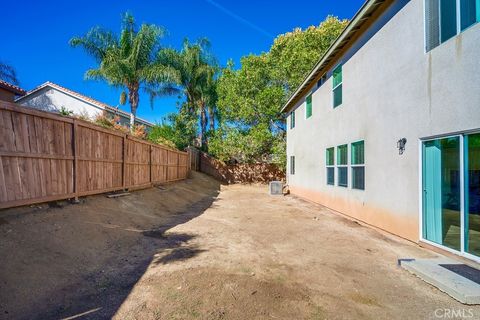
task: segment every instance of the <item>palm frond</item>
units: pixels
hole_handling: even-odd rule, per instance
[[[19,83],[15,69],[11,66],[2,62],[0,62],[0,79],[15,85],[19,85]]]
[[[109,49],[117,46],[117,39],[115,35],[111,32],[103,29],[97,26],[89,30],[84,36],[76,37],[71,38],[69,42],[72,47],[82,47],[86,52],[97,60],[97,62],[101,62],[104,57]]]

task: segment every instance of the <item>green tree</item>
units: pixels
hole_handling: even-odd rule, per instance
[[[275,40],[269,52],[269,58],[272,65],[272,76],[285,87],[285,95],[288,96],[299,86],[321,57],[328,49],[348,24],[348,20],[341,20],[336,17],[331,16],[327,16],[327,18],[317,26],[310,26],[304,30],[297,28],[290,32],[278,36]]]
[[[16,72],[14,68],[6,63],[0,62],[0,80],[2,80],[10,83],[15,85],[19,85],[19,81]]]
[[[191,145],[196,136],[198,128],[198,124],[197,117],[188,112],[183,108],[177,113],[171,113],[166,116],[161,123],[153,127],[148,136],[148,139],[154,142],[164,144],[178,148],[178,149],[182,150]],[[170,142],[174,144],[170,145]]]
[[[241,66],[238,70],[234,69],[233,63],[230,62],[218,81],[218,106],[223,123],[210,144],[210,152],[223,159],[230,157],[244,161],[259,161],[263,159],[269,159],[284,166],[286,161],[285,150],[285,126],[283,116],[280,112],[280,108],[316,63],[342,31],[346,25],[348,21],[329,16],[317,27],[310,27],[305,30],[297,29],[293,31],[279,36],[275,39],[270,51],[259,55],[249,55],[241,58]]]
[[[98,68],[87,70],[85,76],[88,79],[106,80],[112,86],[124,89],[119,100],[124,103],[128,100],[130,107],[130,126],[133,131],[135,118],[139,102],[139,92],[142,87],[146,92],[151,93],[153,89],[161,83],[175,80],[175,74],[171,68],[155,63],[156,57],[160,49],[160,41],[164,33],[163,28],[152,24],[143,24],[137,29],[133,16],[126,12],[123,19],[122,30],[120,36],[99,27],[94,27],[83,36],[79,37],[74,37],[69,41],[72,47],[81,47],[99,63]]]

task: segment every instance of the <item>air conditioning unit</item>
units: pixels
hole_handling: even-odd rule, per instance
[[[273,181],[269,183],[269,191],[270,195],[283,195],[283,182],[279,181]]]

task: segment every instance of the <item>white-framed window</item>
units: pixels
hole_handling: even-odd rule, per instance
[[[480,21],[480,0],[425,0],[425,38],[426,50],[427,52],[438,46],[442,43],[453,37],[474,24]]]
[[[295,173],[295,156],[290,156],[290,175],[294,175]]]
[[[306,119],[310,118],[312,115],[312,94],[309,94],[306,98],[305,116]]]
[[[290,129],[293,129],[295,126],[295,110],[292,110],[290,114]]]
[[[337,165],[337,185],[343,187],[348,187],[348,144],[344,144],[337,147],[337,157],[336,161]]]
[[[352,185],[352,189],[365,190],[365,152],[364,141],[359,141],[351,144],[351,167]]]
[[[343,94],[342,81],[343,83],[342,74],[342,64],[339,64],[333,71],[333,76],[332,74],[333,82],[332,80],[333,101],[333,108],[335,108],[341,105],[342,103],[343,98]]]
[[[331,147],[326,149],[326,174],[327,180],[326,178],[327,185],[335,185],[335,164],[334,160],[335,148]]]

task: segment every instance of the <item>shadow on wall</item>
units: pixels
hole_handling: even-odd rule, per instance
[[[199,155],[200,171],[209,175],[226,184],[245,183],[268,183],[272,181],[285,181],[285,172],[276,165],[275,164],[263,163],[227,164],[211,157],[207,153],[200,152]]]
[[[59,319],[69,317],[78,317],[82,319],[109,319],[113,317],[143,274],[148,266],[159,266],[189,259],[206,251],[189,242],[197,236],[193,234],[165,232],[177,225],[182,224],[200,215],[215,202],[220,189],[220,182],[194,171],[193,179],[166,185],[160,189],[152,188],[132,193],[128,197],[109,199],[102,195],[89,197],[85,203],[61,207],[36,209],[28,207],[9,209],[0,212],[0,256],[7,257],[0,265],[0,319]]]
[[[43,94],[29,100],[25,103],[18,103],[21,105],[26,107],[30,107],[35,109],[48,112],[57,113],[59,112],[59,109],[54,105],[52,101],[47,95],[48,94]]]

